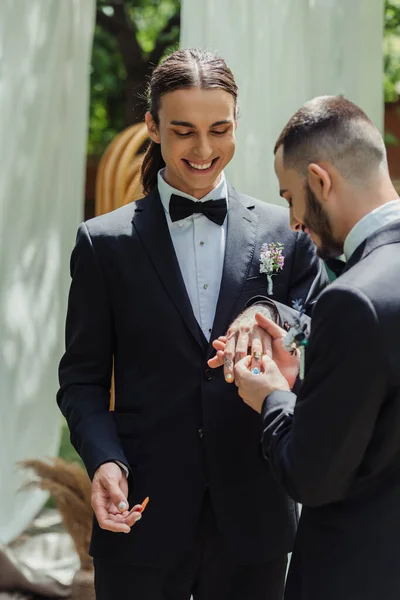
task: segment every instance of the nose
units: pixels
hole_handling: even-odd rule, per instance
[[[210,141],[207,136],[199,136],[196,144],[193,150],[196,156],[201,160],[206,160],[212,156],[213,150]]]

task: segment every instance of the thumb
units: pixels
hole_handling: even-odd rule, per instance
[[[264,370],[265,373],[267,370],[276,369],[280,370],[279,369],[276,363],[273,358],[266,354],[262,356],[262,362]]]
[[[258,325],[263,329],[270,335],[272,339],[278,339],[283,337],[286,335],[286,331],[280,327],[273,321],[260,313],[256,313],[255,317]]]
[[[249,367],[251,363],[252,357],[250,356],[246,356],[236,363],[234,368],[235,372],[235,374],[239,375],[244,372],[248,372]]]
[[[129,504],[125,495],[120,488],[119,485],[114,482],[109,482],[108,489],[109,494],[111,502],[122,512],[129,510]]]

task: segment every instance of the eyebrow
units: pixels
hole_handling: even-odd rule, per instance
[[[173,120],[169,123],[172,125],[186,127],[192,128],[196,128],[197,127],[193,124],[189,122],[176,120]],[[233,122],[232,120],[228,119],[226,120],[222,120],[214,122],[210,127],[215,127],[223,125],[232,124]]]

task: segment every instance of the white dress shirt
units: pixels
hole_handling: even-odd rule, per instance
[[[177,194],[197,202],[203,202],[207,200],[225,198],[228,205],[227,183],[223,172],[217,186],[205,196],[199,200],[169,185],[163,178],[163,169],[158,174],[158,189],[165,212],[167,223],[186,289],[196,318],[207,340],[210,339],[221,282],[225,252],[227,224],[226,217],[222,226],[215,224],[202,214],[195,214],[180,221],[172,222],[169,213],[169,202],[172,194]],[[129,473],[128,468],[119,461],[115,461],[123,469],[128,479]]]
[[[344,254],[347,262],[358,246],[362,243],[371,235],[384,226],[389,224],[394,221],[400,220],[400,198],[386,203],[370,212],[357,222],[355,226],[351,230],[346,238],[344,245]]]
[[[201,202],[223,198],[228,202],[227,186],[225,177],[222,172],[220,181],[214,189],[201,199],[197,199],[169,185],[163,177],[164,169],[158,173],[158,189],[165,212],[168,227],[179,265],[194,314],[207,340],[209,340],[214,320],[217,302],[220,289],[225,254],[227,223],[226,217],[222,227],[216,224],[202,214],[197,213],[179,221],[172,222],[169,213],[169,203],[172,194],[176,194],[197,202]]]

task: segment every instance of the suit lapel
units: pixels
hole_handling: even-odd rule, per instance
[[[251,265],[255,249],[259,218],[254,212],[254,203],[243,201],[231,186],[228,186],[229,197],[228,210],[227,235],[224,264],[221,284],[210,341],[214,340],[221,332],[225,332],[232,319],[232,312],[240,295]]]
[[[166,290],[171,300],[177,308],[178,312],[191,333],[203,350],[207,348],[207,341],[194,315],[184,282],[169,231],[163,207],[157,189],[155,189],[145,198],[136,202],[133,220],[133,224],[149,256],[155,270]]]

